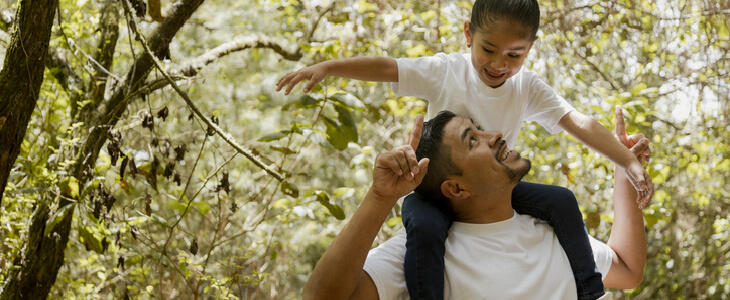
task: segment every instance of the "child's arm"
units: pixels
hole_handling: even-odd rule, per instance
[[[642,282],[647,250],[642,212],[629,202],[638,196],[629,182],[625,173],[619,171],[616,167],[615,174],[614,203],[614,220],[608,244],[616,253],[612,266],[604,281],[605,287],[628,289],[635,288]],[[643,150],[648,149],[649,140],[640,135],[634,135],[621,142],[627,147],[631,147],[632,154],[638,154]],[[623,116],[618,106],[617,111],[617,119],[616,132],[618,136],[626,136],[623,124]]]
[[[288,95],[297,84],[303,80],[309,81],[303,90],[307,94],[314,85],[322,81],[327,76],[334,76],[366,81],[389,82],[398,82],[398,67],[395,59],[384,57],[357,57],[343,59],[331,60],[316,64],[300,70],[286,74],[277,83],[277,92],[286,86],[285,95]]]
[[[591,118],[577,111],[571,111],[562,118],[559,122],[559,126],[583,143],[601,154],[625,170],[627,177],[638,193],[637,201],[640,208],[646,207],[651,199],[654,192],[653,184],[651,178],[643,167],[637,156],[633,155],[631,151],[618,140],[604,127],[599,123]]]

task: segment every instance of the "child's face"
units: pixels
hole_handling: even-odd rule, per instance
[[[473,32],[469,28],[469,20],[464,24],[464,29],[468,44],[471,45],[472,63],[483,83],[494,88],[501,86],[506,80],[519,72],[527,55],[533,44],[531,40],[522,37],[517,32],[522,26],[511,22],[499,21],[492,27]]]

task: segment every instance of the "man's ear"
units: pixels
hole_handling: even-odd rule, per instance
[[[456,200],[460,200],[465,199],[470,196],[470,192],[466,190],[457,182],[451,179],[444,181],[441,185],[441,190],[444,195],[449,199]]]
[[[465,21],[464,26],[464,33],[467,41],[467,45],[471,45],[472,43],[472,33],[470,29],[470,21]]]

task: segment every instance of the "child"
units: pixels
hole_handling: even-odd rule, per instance
[[[307,92],[328,75],[368,81],[391,82],[395,94],[416,96],[429,101],[428,116],[435,116],[440,110],[451,110],[457,114],[470,117],[485,129],[501,131],[509,148],[513,148],[523,121],[536,121],[553,134],[564,130],[623,168],[639,194],[640,209],[647,205],[653,193],[653,186],[650,178],[637,158],[598,122],[578,112],[529,70],[521,70],[524,61],[536,38],[540,15],[537,0],[475,0],[470,21],[465,22],[464,29],[470,53],[437,54],[431,57],[396,59],[381,57],[363,57],[326,61],[283,76],[277,83],[277,91],[285,87],[287,95],[301,80],[309,81],[302,91]],[[572,192],[564,188],[521,182],[513,191],[512,200],[514,209],[519,213],[534,216],[550,223],[567,255],[574,273],[579,299],[595,299],[604,294],[601,274],[597,272],[579,208]],[[407,233],[405,271],[409,293],[413,299],[443,299],[444,244],[451,221],[448,209],[435,207],[413,192],[404,202],[402,214]],[[643,157],[648,161],[648,151]]]

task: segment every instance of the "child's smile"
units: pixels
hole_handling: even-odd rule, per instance
[[[530,39],[523,38],[519,33],[523,29],[519,25],[509,22],[499,22],[489,29],[483,29],[473,32],[469,29],[469,22],[466,22],[464,27],[467,40],[471,48],[472,59],[472,64],[477,71],[482,82],[488,86],[496,88],[502,85],[506,80],[519,72],[528,53],[533,43]]]

